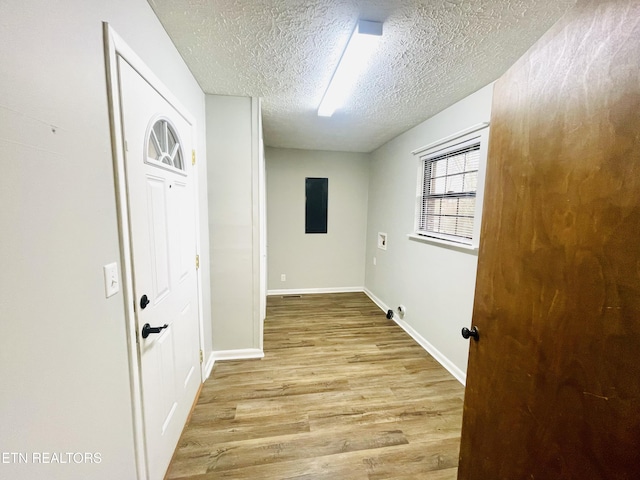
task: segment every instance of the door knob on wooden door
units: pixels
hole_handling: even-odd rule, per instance
[[[477,342],[479,339],[479,334],[478,330],[476,326],[474,326],[470,329],[466,328],[468,327],[463,327],[461,331],[461,333],[464,339],[468,339],[472,336]]]

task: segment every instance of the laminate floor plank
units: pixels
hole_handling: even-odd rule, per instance
[[[179,448],[187,450],[192,447],[209,446],[231,442],[237,442],[251,439],[275,437],[309,432],[311,428],[307,414],[285,414],[283,415],[272,415],[264,416],[261,423],[257,423],[252,419],[235,419],[212,422],[202,422],[197,425],[185,430],[181,438]]]
[[[411,479],[452,480],[456,478],[464,388],[409,336],[362,293],[268,297],[267,312],[264,328],[264,359],[258,360],[216,362],[211,376],[204,385],[189,422],[185,428],[166,476],[168,480],[186,479],[355,480]]]

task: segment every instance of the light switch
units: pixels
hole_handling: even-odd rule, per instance
[[[106,298],[108,298],[119,292],[119,283],[118,274],[117,263],[111,263],[103,267],[104,272],[105,292]]]

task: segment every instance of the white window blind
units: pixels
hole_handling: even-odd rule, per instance
[[[422,187],[418,200],[416,228],[418,234],[433,236],[460,243],[471,244],[473,238],[480,159],[480,140],[476,138],[467,142],[455,145],[435,153],[420,157],[423,175],[421,181]]]

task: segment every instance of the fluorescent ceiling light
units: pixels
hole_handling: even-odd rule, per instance
[[[371,56],[378,44],[382,35],[382,23],[360,20],[357,24],[343,53],[339,63],[318,109],[318,115],[328,117],[333,115],[334,111],[342,106],[351,92],[359,76],[367,65]]]

